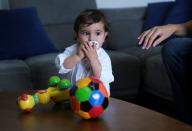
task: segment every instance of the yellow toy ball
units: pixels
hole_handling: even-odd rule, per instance
[[[26,94],[21,94],[23,95],[19,96],[18,100],[18,104],[21,110],[23,110],[23,112],[31,112],[31,111],[35,104],[35,101],[33,96]]]

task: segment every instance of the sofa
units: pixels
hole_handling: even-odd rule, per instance
[[[111,85],[111,96],[117,98],[129,100],[137,98],[142,94],[150,94],[169,101],[173,101],[170,84],[161,56],[162,45],[144,51],[138,44],[138,37],[144,29],[155,26],[151,24],[147,27],[143,27],[148,24],[146,23],[148,7],[135,7],[133,8],[100,9],[105,14],[111,25],[111,29],[109,37],[103,47],[109,55],[112,61],[113,75],[114,73],[115,81]],[[69,0],[46,0],[46,2],[42,0],[32,0],[28,1],[24,0],[8,0],[8,9],[1,9],[0,14],[0,18],[2,10],[13,11],[20,9],[35,8],[42,27],[41,32],[44,31],[43,38],[47,35],[46,39],[49,39],[53,46],[51,50],[41,52],[27,56],[14,58],[14,54],[12,58],[2,58],[0,61],[0,79],[1,85],[0,90],[10,90],[14,91],[19,90],[34,90],[47,88],[49,76],[58,75],[58,70],[55,65],[55,57],[67,47],[74,42],[73,37],[73,23],[79,12],[87,8],[97,9],[96,2],[93,0],[85,0],[81,1]],[[32,41],[38,42],[41,38],[37,38],[33,37]],[[24,47],[20,47],[20,53],[26,49]],[[40,43],[34,48],[42,48]],[[15,42],[19,47],[19,43]],[[11,43],[5,43],[8,45]],[[46,44],[44,46],[46,49]]]

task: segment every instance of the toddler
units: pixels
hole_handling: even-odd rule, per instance
[[[80,14],[76,19],[74,25],[74,39],[78,42],[66,48],[64,52],[60,54],[56,57],[56,64],[59,68],[59,73],[61,74],[65,74],[71,82],[73,84],[74,84],[80,79],[86,77],[94,77],[101,80],[105,86],[107,90],[109,95],[110,95],[110,88],[109,83],[113,82],[114,81],[114,77],[112,73],[112,69],[110,57],[108,55],[102,47],[102,46],[106,39],[108,35],[109,29],[109,25],[104,15],[101,11],[94,9],[88,9],[84,11],[80,13]]]

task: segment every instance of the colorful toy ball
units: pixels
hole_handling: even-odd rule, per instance
[[[102,114],[106,109],[107,108],[109,103],[109,99],[107,91],[101,81],[95,78],[87,78],[89,77],[81,79],[78,81],[77,81],[76,85],[71,88],[70,91],[70,100],[71,106],[73,111],[80,116],[85,119],[96,118]]]

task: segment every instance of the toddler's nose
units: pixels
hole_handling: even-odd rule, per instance
[[[89,41],[94,41],[94,35],[90,34],[89,39]]]

